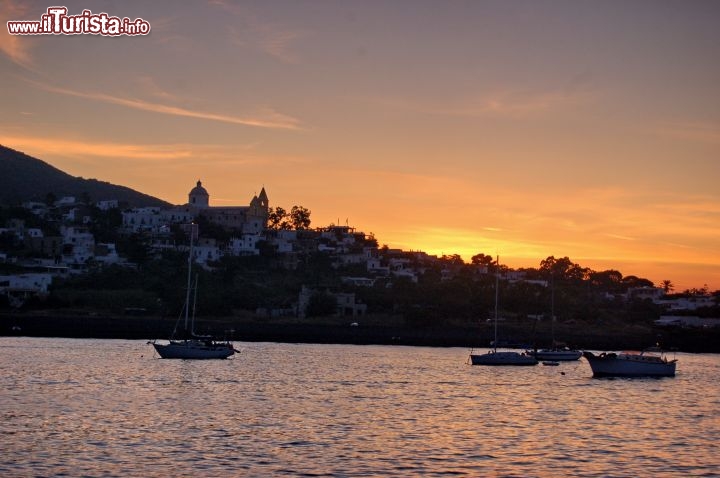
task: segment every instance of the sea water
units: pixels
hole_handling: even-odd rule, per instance
[[[660,379],[594,379],[585,359],[552,367],[487,367],[466,365],[468,349],[455,348],[249,343],[235,342],[242,352],[225,361],[161,360],[144,341],[19,338],[0,338],[0,433],[1,437],[0,476],[232,477],[237,476],[538,476],[720,476],[720,356],[679,354],[677,377]]]

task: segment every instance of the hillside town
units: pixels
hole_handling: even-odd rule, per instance
[[[0,277],[0,295],[11,309],[19,309],[31,299],[40,300],[48,296],[55,281],[94,273],[110,267],[137,270],[141,262],[158,258],[169,252],[188,254],[190,232],[196,230],[192,250],[194,262],[210,273],[224,260],[262,256],[271,257],[271,268],[292,272],[307,265],[310,257],[321,257],[336,274],[326,280],[300,284],[292,300],[270,301],[254,300],[253,311],[259,317],[304,317],[311,314],[319,294],[331,300],[324,313],[357,319],[370,312],[387,312],[390,308],[369,309],[361,291],[375,289],[392,291],[396,284],[414,284],[431,278],[440,283],[450,283],[460,277],[474,281],[486,280],[497,272],[508,287],[549,290],[549,273],[594,283],[602,300],[612,303],[627,301],[650,301],[662,311],[654,323],[659,326],[712,327],[720,325],[720,319],[693,315],[692,311],[717,307],[718,296],[703,289],[673,295],[669,282],[657,288],[650,281],[632,276],[623,278],[617,271],[596,272],[581,268],[567,259],[547,258],[540,266],[546,270],[496,268],[492,256],[477,254],[469,265],[458,255],[436,257],[420,251],[405,251],[379,246],[375,237],[348,225],[332,225],[310,228],[310,210],[296,206],[288,213],[281,207],[272,208],[264,187],[244,206],[212,206],[207,190],[199,179],[189,192],[187,203],[180,206],[123,208],[118,200],[109,199],[92,202],[89,197],[48,197],[45,202],[30,201],[13,210],[6,210],[0,226],[0,264],[6,266]],[[546,311],[536,309],[535,315],[541,316]]]

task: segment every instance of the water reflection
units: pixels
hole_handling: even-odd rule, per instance
[[[596,380],[585,362],[562,363],[560,367],[480,368],[463,364],[468,350],[396,347],[271,344],[244,344],[243,353],[228,361],[206,362],[156,360],[143,342],[9,338],[0,340],[0,398],[5,452],[0,464],[1,475],[174,476],[253,476],[314,474],[332,476],[436,476],[450,473],[469,476],[644,476],[653,474],[681,476],[720,473],[713,446],[720,437],[718,386],[720,357],[710,355],[681,355],[678,374],[674,379]]]

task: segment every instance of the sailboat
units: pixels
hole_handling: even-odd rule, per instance
[[[554,279],[551,288],[551,336],[552,338],[551,347],[528,352],[538,360],[554,362],[559,361],[571,361],[578,360],[583,355],[582,351],[571,349],[566,346],[562,346],[555,341],[555,325],[554,302]]]
[[[195,310],[197,299],[197,276],[194,286],[193,312],[190,316],[190,297],[192,273],[194,228],[196,224],[192,224],[188,262],[188,273],[186,297],[184,308],[184,328],[179,332],[177,322],[170,340],[165,345],[155,341],[151,342],[160,357],[166,359],[225,359],[237,352],[230,342],[217,340],[211,336],[195,334],[194,327]]]
[[[494,325],[494,334],[493,349],[483,354],[474,354],[472,350],[469,357],[471,365],[502,366],[530,366],[538,364],[538,360],[534,357],[526,353],[521,353],[513,351],[497,351],[498,337],[498,306],[499,284],[499,256],[497,260],[498,271],[496,271],[495,298]]]

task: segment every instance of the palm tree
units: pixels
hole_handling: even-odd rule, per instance
[[[666,295],[667,294],[674,290],[674,286],[670,280],[663,280],[661,283],[661,287],[664,291]]]

